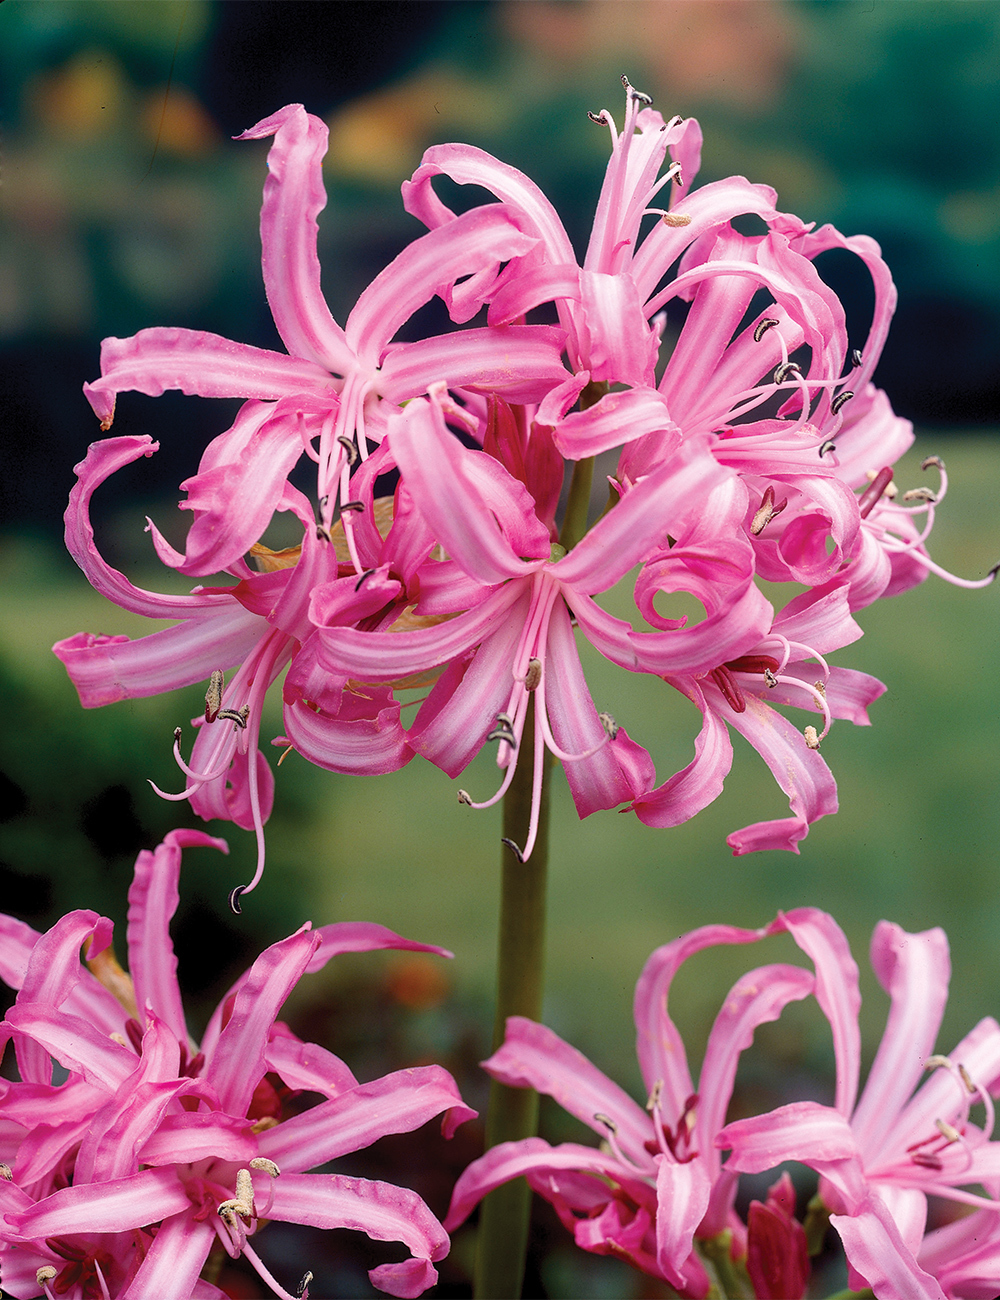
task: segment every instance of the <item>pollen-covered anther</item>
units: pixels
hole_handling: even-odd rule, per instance
[[[826,694],[826,686],[825,682],[821,680],[817,680],[813,684],[814,689],[822,696],[825,698]]]
[[[129,1044],[126,1039],[125,1036],[113,1030],[109,1035],[109,1038],[123,1047],[128,1048]]]
[[[763,675],[766,684],[769,689],[775,689],[778,685],[778,680],[775,674],[769,669],[765,668]]]
[[[934,1122],[937,1129],[949,1144],[957,1142],[961,1139],[961,1134],[949,1122],[937,1118]]]
[[[804,737],[807,747],[812,750],[819,750],[820,746],[820,739],[816,728],[811,725],[807,725],[804,729]]]
[[[588,118],[597,125],[606,125],[608,120],[607,110],[601,110],[597,113],[588,110]]]
[[[663,1086],[663,1079],[657,1079],[654,1084],[647,1100],[646,1109],[649,1113],[659,1107]]]
[[[599,712],[598,718],[609,740],[613,741],[616,737],[619,731],[619,727],[612,715],[607,712]]]
[[[57,1276],[58,1270],[54,1267],[50,1265],[40,1267],[36,1271],[36,1285],[43,1286]]]
[[[928,504],[936,503],[938,498],[934,491],[926,487],[911,489],[903,493],[902,499],[904,502],[919,501]]]
[[[473,802],[468,792],[463,789],[459,789],[457,793],[457,798],[459,803],[464,805],[471,806]]]
[[[593,1119],[607,1129],[613,1135],[617,1135],[618,1131],[618,1126],[610,1117],[603,1113],[599,1112],[594,1112]]]
[[[763,318],[757,325],[754,330],[753,336],[754,342],[759,343],[769,329],[779,325],[779,320],[775,318]]]
[[[249,1160],[249,1168],[252,1170],[257,1170],[265,1172],[274,1179],[280,1175],[280,1169],[274,1161],[264,1157],[259,1157]]]
[[[850,390],[844,390],[831,401],[831,410],[834,415],[837,415],[846,403],[854,397],[854,392]]]
[[[775,371],[773,377],[773,382],[777,385],[784,383],[793,375],[798,375],[800,378],[802,374],[801,368],[796,362],[788,361],[778,366]]]
[[[688,214],[669,212],[665,212],[661,218],[662,224],[672,228],[678,228],[685,227],[691,223],[692,217]]]
[[[788,505],[787,498],[783,498],[780,502],[775,503],[775,495],[773,487],[769,485],[764,491],[761,502],[750,524],[750,531],[753,536],[758,536],[772,519],[782,512]]]
[[[209,683],[205,698],[205,719],[208,724],[215,721],[222,706],[222,694],[224,682],[224,675],[222,670],[214,670],[211,674]],[[179,739],[176,732],[175,736]]]
[[[308,1295],[308,1286],[312,1281],[314,1276],[312,1272],[307,1270],[300,1281],[296,1289],[296,1295],[301,1300],[305,1300]]]
[[[234,1221],[237,1215],[245,1219],[253,1218],[255,1214],[252,1176],[248,1168],[242,1168],[237,1171],[236,1180],[236,1196],[220,1203],[217,1209],[217,1214],[222,1218],[230,1222]]]
[[[536,657],[531,657],[528,661],[527,669],[524,680],[524,686],[526,691],[531,692],[536,690],[541,680],[542,672],[542,663],[540,659]]]
[[[970,1095],[976,1095],[979,1090],[972,1079],[964,1065],[959,1062],[957,1069],[964,1084],[967,1090]]]
[[[6,1181],[11,1182],[13,1181],[13,1175],[10,1166],[5,1163],[0,1163],[0,1177]]]
[[[938,455],[932,455],[921,461],[921,469],[924,471],[932,467],[936,468],[941,471],[945,471],[945,463]]]

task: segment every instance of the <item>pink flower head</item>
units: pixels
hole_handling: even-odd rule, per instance
[[[939,928],[911,935],[892,923],[880,922],[871,939],[871,965],[892,1000],[886,1030],[859,1098],[858,972],[840,935],[835,952],[814,957],[824,996],[817,995],[832,1027],[837,1064],[837,1097],[833,1108],[806,1101],[782,1107],[767,1115],[734,1122],[716,1136],[716,1146],[733,1152],[725,1167],[755,1173],[794,1159],[821,1173],[820,1191],[846,1250],[854,1290],[868,1285],[880,1300],[995,1294],[1000,1287],[995,1226],[1000,1220],[1000,1143],[991,1139],[994,1115],[993,1097],[1000,1093],[1000,1026],[990,1017],[980,1022],[946,1057],[933,1052],[946,1001],[950,968],[947,939]],[[980,1213],[924,1238],[929,1194],[978,1208]],[[986,1122],[981,1128],[968,1118],[973,1105],[982,1105]],[[963,1290],[962,1278],[976,1279],[977,1287]],[[942,1273],[949,1278],[948,1290],[942,1289]]]
[[[21,1082],[4,1083],[0,1119],[12,1134],[12,1182],[0,1182],[0,1262],[5,1290],[20,1298],[40,1294],[35,1272],[45,1268],[45,1291],[81,1300],[113,1294],[127,1300],[223,1296],[198,1276],[216,1240],[233,1257],[243,1252],[277,1296],[290,1295],[268,1272],[249,1242],[261,1218],[361,1230],[378,1240],[402,1240],[413,1258],[371,1270],[373,1284],[395,1296],[417,1296],[437,1279],[433,1263],[448,1252],[448,1236],[415,1192],[383,1183],[306,1172],[392,1133],[411,1131],[441,1113],[446,1134],[475,1113],[463,1104],[448,1073],[436,1066],[418,1067],[360,1084],[343,1061],[317,1045],[302,1042],[275,1017],[298,979],[341,952],[399,948],[449,954],[402,938],[378,924],[346,923],[303,929],[267,949],[235,984],[212,1017],[200,1045],[191,1038],[184,1019],[168,925],[177,906],[181,847],[226,845],[195,830],[172,831],[155,851],[140,853],[129,898],[127,976],[107,953],[112,923],[91,912],[70,913],[42,936],[12,918],[0,917],[2,977],[20,992],[2,1027],[5,1042],[13,1039]],[[287,1119],[282,1098],[299,1091],[319,1093],[325,1100]],[[69,1072],[65,1083],[53,1083],[53,1059]],[[80,945],[89,939],[88,969],[79,964]]]
[[[779,915],[769,926],[753,931],[722,925],[702,927],[656,950],[648,960],[635,990],[638,1059],[649,1095],[645,1109],[548,1028],[517,1016],[508,1019],[506,1042],[483,1066],[492,1076],[511,1086],[532,1087],[550,1096],[602,1138],[601,1150],[567,1142],[555,1147],[536,1137],[495,1147],[468,1168],[457,1182],[446,1224],[452,1230],[492,1188],[523,1174],[535,1191],[549,1201],[583,1250],[622,1257],[642,1270],[668,1281],[682,1296],[705,1297],[710,1284],[697,1243],[731,1231],[733,1260],[745,1258],[758,1298],[801,1296],[809,1273],[800,1226],[794,1219],[794,1199],[781,1181],[751,1218],[748,1231],[733,1210],[740,1166],[720,1158],[723,1128],[739,1061],[759,1025],[777,1019],[787,1004],[813,994],[828,1015],[835,1015],[841,982],[853,967],[844,935],[827,914],[806,908]],[[798,966],[770,965],[749,972],[731,989],[711,1029],[697,1086],[690,1073],[683,1042],[667,1011],[667,999],[674,975],[688,956],[718,944],[751,944],[786,931],[814,963],[816,975]],[[855,1019],[838,1014],[833,1027],[839,1054],[856,1065],[860,1049]],[[838,1095],[849,1105],[846,1084],[838,1084]],[[768,1117],[746,1122],[764,1126]]]

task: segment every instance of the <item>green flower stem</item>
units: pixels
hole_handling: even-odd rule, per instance
[[[544,753],[539,827],[531,860],[522,863],[508,846],[502,846],[502,883],[498,962],[498,989],[493,1045],[495,1051],[504,1039],[506,1018],[516,1014],[540,1021],[542,1008],[551,755]],[[474,1294],[477,1300],[514,1300],[521,1295],[528,1238],[531,1192],[523,1177],[498,1188],[485,1198],[480,1212]],[[493,1080],[490,1087],[486,1132],[486,1148],[536,1135],[539,1100],[534,1090],[509,1087]],[[503,803],[503,835],[521,847],[527,842],[534,766],[530,739],[520,754],[517,769]],[[534,700],[529,702],[523,735],[527,739],[533,735]]]
[[[594,457],[588,457],[574,463],[567,504],[559,540],[562,547],[568,552],[579,542],[586,533],[594,470]],[[608,391],[608,384],[604,382],[597,383],[591,382],[583,389],[578,402],[580,410],[585,410],[596,404]]]

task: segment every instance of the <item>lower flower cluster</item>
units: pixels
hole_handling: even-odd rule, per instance
[[[201,1276],[210,1254],[244,1255],[277,1297],[308,1296],[308,1274],[294,1293],[272,1277],[250,1241],[261,1219],[363,1231],[375,1240],[404,1242],[412,1257],[372,1269],[371,1283],[393,1296],[416,1297],[438,1279],[434,1266],[450,1249],[443,1226],[414,1191],[379,1181],[308,1172],[390,1134],[412,1131],[440,1114],[445,1136],[476,1113],[464,1104],[449,1073],[436,1065],[405,1069],[363,1084],[335,1054],[298,1038],[276,1015],[298,980],[341,953],[393,948],[452,954],[402,937],[377,924],[343,923],[301,930],[266,949],[218,1005],[199,1046],[185,1024],[168,925],[177,905],[182,848],[207,845],[226,851],[226,843],[194,830],[175,830],[154,852],[140,852],[129,897],[126,975],[111,951],[112,922],[88,910],[70,912],[42,935],[10,916],[0,916],[0,977],[19,992],[0,1029],[4,1047],[12,1041],[19,1080],[0,1084],[0,1283],[6,1296],[77,1300],[221,1300],[226,1293]],[[324,1099],[288,1117],[285,1101],[303,1091]]]
[[[657,949],[646,963],[635,993],[638,1058],[649,1096],[644,1108],[573,1048],[544,1026],[520,1017],[509,1018],[505,1042],[483,1066],[496,1080],[545,1093],[601,1137],[599,1148],[532,1138],[495,1147],[460,1176],[444,1226],[453,1231],[492,1188],[521,1175],[554,1209],[584,1251],[623,1259],[689,1297],[754,1295],[759,1300],[802,1300],[811,1279],[810,1248],[817,1253],[831,1223],[846,1253],[850,1290],[869,1288],[879,1300],[990,1300],[1000,1291],[1000,1143],[992,1140],[994,1096],[1000,1094],[1000,1024],[983,1019],[947,1056],[933,1054],[951,974],[947,940],[940,928],[913,934],[885,921],[876,926],[871,945],[872,968],[892,1001],[887,1026],[864,1088],[858,1096],[860,1053],[858,972],[843,932],[827,914],[805,907],[781,914],[759,931],[707,925]],[[837,1065],[835,1105],[801,1101],[725,1124],[739,1060],[759,1025],[776,1020],[790,1002],[813,996],[831,1026]],[[691,955],[715,945],[750,944],[785,931],[813,963],[813,970],[781,963],[752,969],[731,988],[711,1030],[697,1087],[689,1071],[683,1042],[666,1009],[673,976]],[[734,1211],[740,1175],[770,1171],[775,1179],[764,1202],[752,1201],[746,1223]],[[796,1194],[785,1162],[804,1164],[820,1177],[804,1223],[796,1217]],[[947,1223],[927,1231],[929,1197],[951,1204]],[[982,1127],[969,1121],[973,1106],[984,1108]]]

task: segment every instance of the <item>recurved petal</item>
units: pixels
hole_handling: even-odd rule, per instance
[[[477,1112],[465,1105],[450,1074],[439,1066],[433,1065],[400,1070],[356,1087],[291,1118],[260,1135],[260,1151],[284,1169],[302,1172],[366,1147],[387,1134],[412,1131],[441,1114],[445,1136],[450,1137],[459,1124],[476,1117]]]
[[[816,970],[816,999],[831,1025],[837,1068],[836,1108],[845,1116],[850,1116],[856,1098],[860,1064],[860,1035],[858,1016],[861,1003],[858,970],[845,935],[830,915],[815,908],[802,908],[780,913],[773,925],[774,930],[785,929],[813,962]]]
[[[529,1138],[519,1141],[507,1142],[492,1148],[466,1168],[456,1182],[448,1214],[444,1222],[448,1231],[454,1230],[489,1191],[502,1184],[529,1172],[544,1173],[547,1169],[591,1171],[613,1181],[622,1176],[623,1166],[612,1157],[594,1149],[566,1142],[554,1148],[541,1138]]]
[[[103,440],[90,445],[86,458],[73,468],[78,480],[71,491],[65,517],[65,541],[68,550],[93,587],[117,605],[152,618],[175,618],[204,617],[227,605],[231,599],[228,594],[209,591],[183,596],[154,593],[135,587],[118,571],[107,564],[96,549],[89,513],[90,500],[94,491],[119,469],[143,457],[150,457],[160,445],[145,436],[137,437],[128,436]]]
[[[329,372],[315,362],[235,342],[207,332],[167,327],[148,328],[127,339],[108,338],[102,343],[100,380],[84,385],[84,392],[106,430],[113,422],[116,393],[132,390],[158,397],[171,388],[198,396],[274,399],[301,393],[328,395],[336,391]]]
[[[732,765],[732,747],[726,726],[717,713],[706,705],[700,686],[694,678],[675,681],[667,680],[690,698],[701,709],[703,716],[702,727],[695,741],[695,757],[689,764],[658,787],[640,795],[631,805],[643,824],[662,828],[676,826],[693,817],[721,794],[724,781]]]
[[[719,1157],[714,1145],[715,1136],[723,1126],[742,1052],[751,1046],[756,1029],[762,1024],[777,1020],[789,1002],[805,999],[814,991],[815,981],[809,972],[797,966],[775,964],[752,970],[739,979],[727,995],[712,1027],[709,1037],[699,1081],[697,1119],[697,1142],[709,1174],[713,1177],[719,1172]]]
[[[705,682],[706,697],[721,711],[727,722],[744,736],[766,762],[779,786],[788,796],[793,817],[757,823],[729,834],[727,841],[736,856],[763,849],[783,849],[798,853],[798,841],[805,837],[812,822],[837,810],[836,786],[831,772],[817,751],[808,747],[802,734],[788,720],[753,695],[746,696],[747,709],[743,714],[732,711],[715,685]]]
[[[306,968],[308,974],[322,969],[331,958],[342,953],[383,950],[387,949],[428,952],[450,959],[454,954],[443,948],[426,944],[404,938],[383,925],[365,922],[340,922],[320,927],[313,932],[320,937],[320,943]]]
[[[607,393],[593,406],[584,411],[572,412],[564,416],[555,428],[555,443],[564,456],[576,461],[650,434],[658,434],[663,444],[663,454],[667,455],[680,444],[680,430],[669,415],[665,398],[654,388],[634,388],[619,392]]]
[[[229,1021],[221,1033],[208,1062],[205,1076],[216,1090],[223,1110],[232,1115],[245,1115],[254,1090],[265,1072],[265,1055],[271,1027],[284,1001],[305,970],[318,945],[316,937],[310,930],[303,929],[288,938],[270,946],[255,962],[238,989]]]
[[[392,1295],[414,1297],[436,1281],[438,1275],[429,1261],[438,1261],[447,1254],[450,1243],[445,1230],[416,1193],[390,1184],[338,1175],[331,1176],[288,1173],[277,1178],[272,1185],[273,1198],[267,1217],[326,1229],[347,1228],[363,1232],[376,1241],[402,1241],[415,1258],[401,1264],[380,1266],[369,1273],[373,1284]]]
[[[15,1228],[25,1236],[44,1237],[94,1232],[121,1232],[155,1223],[186,1211],[191,1206],[188,1197],[173,1168],[143,1170],[130,1176],[96,1184],[80,1184],[60,1189],[17,1216]]]
[[[946,1003],[951,968],[947,938],[939,927],[920,933],[909,933],[893,923],[881,921],[876,925],[871,944],[871,963],[883,988],[890,994],[891,1004],[886,1028],[852,1121],[860,1148],[865,1152],[866,1163],[874,1162],[893,1141],[893,1124],[923,1075],[925,1060],[932,1054]]]
[[[322,179],[322,160],[328,145],[328,127],[318,118],[306,112],[301,104],[286,106],[235,138],[259,139],[275,135],[268,157],[260,221],[263,277],[269,304],[281,339],[291,355],[310,359],[327,369],[345,375],[356,361],[342,330],[333,319],[320,288],[320,266],[316,250],[317,216],[328,201]]]
[[[458,278],[509,258],[525,255],[538,241],[517,228],[508,209],[503,204],[490,204],[472,210],[414,240],[363,290],[344,327],[348,342],[363,363],[373,368],[381,364],[383,351],[403,323],[441,289],[451,285]]]
[[[190,847],[212,847],[228,854],[227,842],[194,829],[181,828],[169,832],[162,843],[153,851],[142,850],[138,855],[128,896],[128,920],[127,937],[129,970],[135,986],[136,1002],[142,1016],[148,1002],[180,1043],[187,1043],[187,1030],[181,997],[176,977],[177,961],[168,927],[179,903],[179,880],[182,849]]]
[[[851,1267],[880,1300],[946,1300],[945,1292],[936,1280],[922,1269],[906,1246],[893,1219],[877,1194],[872,1194],[855,1215],[831,1215],[831,1222],[841,1237]]]
[[[782,1106],[766,1114],[736,1121],[723,1128],[715,1138],[716,1148],[732,1151],[726,1167],[746,1173],[758,1173],[773,1168],[787,1160],[795,1160],[819,1168],[830,1162],[850,1159],[858,1154],[854,1137],[846,1117],[833,1108],[806,1101]]]
[[[565,332],[549,325],[513,325],[465,330],[391,347],[380,367],[379,391],[388,399],[398,403],[426,392],[432,383],[444,380],[450,387],[495,392],[509,403],[530,403],[542,400],[552,387],[564,381],[567,373],[561,359]]]
[[[643,1144],[652,1137],[652,1125],[648,1115],[628,1094],[599,1070],[582,1054],[545,1026],[520,1016],[507,1018],[505,1040],[499,1049],[481,1065],[492,1077],[513,1087],[530,1087],[549,1096],[603,1138],[607,1137],[609,1127],[595,1116],[602,1114],[614,1122],[617,1139],[625,1153],[642,1168],[650,1167],[650,1157]]]
[[[187,1300],[199,1296],[198,1277],[216,1238],[214,1223],[210,1220],[200,1221],[195,1217],[195,1207],[188,1202],[187,1212],[177,1212],[161,1224],[134,1278],[120,1300],[145,1300],[154,1295],[160,1300]]]

